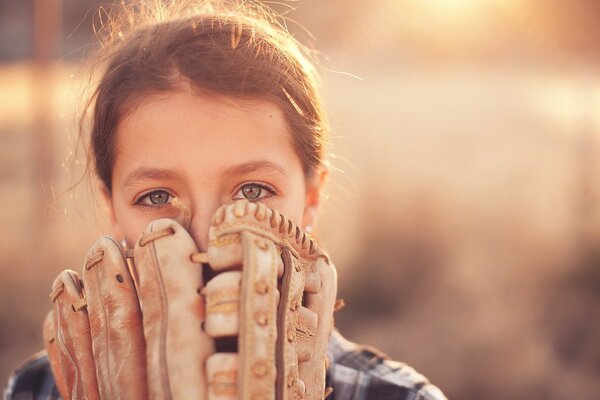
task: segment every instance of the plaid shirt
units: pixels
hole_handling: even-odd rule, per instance
[[[426,378],[407,365],[387,359],[385,355],[372,348],[358,345],[348,341],[336,331],[332,334],[328,349],[328,356],[332,362],[327,372],[327,386],[333,387],[333,392],[327,400],[376,400],[445,400],[446,398],[438,388],[429,383]],[[4,394],[5,400],[56,400],[61,399],[56,387],[45,352],[40,352],[15,371],[9,380],[8,386]]]

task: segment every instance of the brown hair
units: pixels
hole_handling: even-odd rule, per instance
[[[322,164],[326,131],[325,117],[316,87],[316,74],[307,49],[296,41],[270,11],[256,4],[238,1],[224,2],[205,2],[194,7],[173,3],[167,9],[161,1],[150,6],[147,2],[120,10],[121,19],[114,19],[104,31],[103,66],[99,82],[89,101],[87,109],[92,108],[90,147],[95,172],[110,192],[115,153],[115,133],[118,122],[142,95],[152,92],[173,90],[185,80],[201,91],[237,97],[266,99],[275,103],[281,108],[291,129],[293,143],[303,164],[306,176],[311,177]]]

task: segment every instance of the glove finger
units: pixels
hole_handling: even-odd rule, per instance
[[[276,370],[277,308],[278,302],[277,289],[277,280],[279,267],[282,262],[279,250],[272,241],[263,238],[249,231],[243,231],[241,236],[244,258],[240,307],[239,360],[239,371],[238,388],[245,397],[275,398]],[[262,289],[257,291],[258,286]]]
[[[283,248],[282,255],[284,270],[281,286],[282,301],[279,302],[278,311],[278,320],[277,363],[277,397],[281,399],[294,399],[299,388],[298,369],[298,341],[297,328],[302,299],[304,282],[302,268],[297,259],[288,248]]]
[[[86,258],[83,274],[83,280],[86,291],[87,309],[100,394],[103,399],[147,399],[147,387],[145,341],[143,334],[142,316],[135,288],[120,245],[113,238],[103,237],[92,247]]]
[[[63,374],[67,389],[67,394],[66,398],[95,400],[99,398],[92,347],[89,322],[87,312],[85,308],[85,300],[80,279],[75,271],[65,270],[54,280],[51,296],[54,303],[53,310],[60,369]]]
[[[233,400],[237,399],[238,358],[238,355],[233,353],[217,353],[208,357],[206,366],[208,381],[208,400]]]
[[[211,239],[207,253],[209,263],[215,271],[228,271],[232,269],[242,270],[242,280],[238,316],[238,372],[237,387],[240,398],[275,398],[276,371],[277,307],[279,301],[278,278],[282,276],[284,270],[280,252],[273,239],[273,233],[257,225],[252,219],[265,221],[274,214],[262,204],[240,201],[220,208],[215,214],[209,235]],[[281,219],[280,214],[274,215]]]
[[[242,276],[242,272],[238,271],[228,271],[219,274],[209,281],[203,291],[206,299],[206,313],[205,332],[209,335],[214,338],[229,336],[237,336],[239,332],[239,306]]]
[[[320,290],[322,285],[320,276],[317,272],[307,271],[305,274],[305,282],[304,291],[310,293],[318,293]]]
[[[318,314],[303,306],[300,306],[298,314],[298,319],[295,330],[296,332],[297,343],[298,361],[303,362],[311,359],[314,349],[313,339],[316,333],[318,324]]]
[[[68,394],[67,385],[60,363],[59,350],[57,345],[54,314],[52,309],[47,315],[44,321],[43,328],[43,336],[45,348],[48,354],[48,358],[55,382],[59,392],[63,398],[68,398]]]
[[[333,325],[333,311],[337,289],[335,271],[324,253],[319,250],[314,240],[291,221],[275,210],[268,209],[264,205],[240,201],[220,208],[215,214],[209,233],[210,240],[207,256],[208,262],[215,271],[243,270],[239,312],[239,349],[238,392],[241,397],[248,398],[256,395],[281,399],[290,399],[301,396],[318,399],[324,396],[328,339]],[[271,292],[282,294],[279,302],[274,305],[253,293],[253,298],[249,296],[251,285],[261,283],[261,277],[272,265],[276,265],[275,277],[264,280],[274,288]],[[277,333],[275,364],[269,356],[260,358],[261,351],[255,348],[266,345],[272,347],[268,334],[271,320],[270,307],[277,307],[276,317]],[[270,245],[275,249],[272,263],[267,257],[260,257],[261,252],[269,253]],[[276,394],[271,391],[273,366],[276,366]]]
[[[191,261],[191,255],[199,251],[186,230],[173,220],[161,219],[151,223],[137,242],[134,251],[133,273],[137,278],[138,291],[143,317],[143,323],[146,346],[149,393],[150,399],[177,399],[206,398],[207,385],[204,365],[208,356],[214,352],[213,340],[201,330],[201,326],[204,320],[204,302],[200,294],[203,284],[201,267]]]
[[[206,313],[205,332],[214,338],[233,336],[239,336],[239,306],[241,293],[242,277],[242,271],[228,271],[219,274],[209,281],[203,291],[206,301]],[[256,282],[254,285],[254,290],[257,295],[265,294],[270,288],[263,282]],[[279,300],[279,291],[275,289],[275,297],[277,303]]]
[[[241,219],[248,215],[254,215],[257,220],[262,221],[268,219],[273,220],[273,224],[282,224],[283,219],[281,214],[274,212],[261,203],[253,203],[245,201],[240,201],[219,208],[213,217],[209,235],[212,238],[207,251],[208,260],[211,267],[214,271],[219,272],[234,269],[241,270],[244,263],[244,255],[241,240],[240,232],[246,229],[251,231],[257,229],[257,226],[250,224],[246,225]],[[283,263],[279,260],[277,264],[277,275],[280,279],[283,274]],[[263,232],[266,238],[273,234],[266,230],[258,228]],[[230,231],[225,227],[232,226]],[[258,239],[264,241],[263,237]]]
[[[309,310],[315,313],[318,317],[314,336],[306,335],[306,346],[312,347],[312,354],[308,360],[300,362],[298,366],[300,379],[306,383],[306,398],[322,398],[325,385],[325,376],[326,366],[322,364],[326,358],[328,341],[333,325],[333,314],[335,301],[337,293],[337,279],[335,267],[330,262],[326,256],[322,254],[317,257],[312,266],[312,272],[316,272],[319,275],[321,283],[319,293],[305,293],[303,305]]]

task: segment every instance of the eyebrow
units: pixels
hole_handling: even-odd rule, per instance
[[[144,167],[139,167],[127,176],[124,181],[123,187],[126,188],[133,186],[139,181],[166,180],[180,178],[180,175],[171,170],[165,169],[154,168]]]
[[[245,162],[228,168],[224,171],[224,175],[238,175],[260,171],[268,173],[279,173],[287,177],[287,173],[285,169],[281,166],[272,162],[264,160],[256,160],[258,161]]]
[[[127,176],[124,180],[123,187],[128,188],[134,186],[138,181],[143,181],[170,180],[180,178],[179,174],[171,170],[167,169],[144,167],[139,167]],[[232,166],[226,169],[223,174],[232,176],[261,171],[267,173],[279,173],[287,177],[288,175],[285,169],[279,165],[265,160],[257,160]]]

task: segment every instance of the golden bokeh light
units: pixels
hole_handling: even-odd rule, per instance
[[[417,368],[453,398],[497,400],[533,398],[599,400],[600,320],[596,315],[600,305],[600,61],[597,29],[600,1],[518,0],[281,0],[299,9],[289,12],[290,26],[302,39],[304,26],[317,38],[313,44],[322,56],[320,70],[331,128],[331,169],[315,233],[340,270],[340,295],[349,305],[336,316],[336,326],[352,340],[370,344]],[[41,345],[40,324],[48,308],[47,288],[58,271],[66,267],[77,269],[91,243],[106,232],[103,210],[88,182],[73,186],[82,175],[86,151],[79,149],[77,119],[88,87],[86,50],[71,56],[87,43],[95,43],[88,14],[101,1],[71,0],[64,10],[63,52],[47,63],[43,80],[30,51],[15,59],[0,59],[0,186],[5,194],[0,213],[0,252],[1,293],[0,314],[3,341],[0,380]],[[17,28],[18,5],[23,2],[7,2],[0,16],[0,29]],[[0,44],[9,47],[31,42],[29,30]],[[41,168],[50,165],[49,180],[42,182]]]

